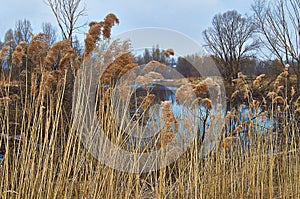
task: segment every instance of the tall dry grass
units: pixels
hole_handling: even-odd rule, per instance
[[[87,59],[95,49],[100,39],[101,30],[105,31],[104,38],[110,37],[111,26],[119,20],[110,14],[106,22],[90,23],[91,30],[86,38],[86,48],[83,57],[78,57],[66,40],[53,46],[47,46],[42,34],[34,37],[31,44],[21,43],[14,54],[14,64],[19,68],[25,59],[25,69],[20,72],[20,81],[11,81],[11,72],[1,75],[0,122],[1,126],[0,149],[5,156],[0,165],[0,198],[300,198],[300,172],[299,125],[300,101],[294,89],[289,90],[287,83],[288,67],[279,75],[272,89],[259,96],[253,94],[263,86],[263,76],[259,76],[252,83],[241,73],[235,81],[236,92],[231,97],[232,103],[236,105],[225,116],[222,131],[222,139],[213,151],[204,157],[200,156],[201,146],[199,139],[195,138],[194,143],[173,163],[159,170],[143,173],[131,173],[115,170],[101,163],[91,155],[81,139],[88,139],[78,133],[78,125],[70,120],[66,112],[71,110],[63,103],[69,87],[69,71],[73,74],[88,63]],[[120,56],[111,55],[108,59],[113,61],[99,81],[98,115],[108,138],[121,147],[128,147],[124,142],[129,136],[117,128],[115,117],[122,118],[114,112],[121,100],[125,101],[130,108],[130,94],[117,101],[110,101],[118,91],[114,87],[117,75],[122,75],[135,67],[133,60],[128,52]],[[155,138],[159,140],[146,147],[130,147],[132,152],[141,152],[169,144],[178,129],[176,119],[170,110],[171,102],[163,102],[161,115],[167,126]],[[213,106],[207,94],[209,86],[214,84],[209,78],[195,85],[191,84],[181,88],[183,95],[190,95],[185,89],[190,86],[198,96],[197,102],[202,103],[209,113]],[[139,105],[145,112],[152,103],[153,95],[149,92],[146,97]],[[246,122],[239,117],[239,111],[246,105],[250,110],[246,115],[251,119]],[[260,127],[267,122],[267,117],[274,125],[270,127]],[[141,121],[145,115],[139,114]],[[35,48],[43,49],[36,53]],[[35,64],[30,66],[29,59]],[[103,61],[98,65],[103,68]],[[105,58],[101,53],[101,61]]]

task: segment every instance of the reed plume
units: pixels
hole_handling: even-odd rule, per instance
[[[250,93],[250,89],[248,84],[246,80],[247,76],[245,75],[241,72],[238,73],[238,78],[233,80],[232,81],[234,85],[235,83],[235,88],[240,92],[238,93],[242,93],[243,94],[243,98],[246,99],[248,98]]]
[[[12,40],[9,41],[5,43],[0,51],[0,60],[2,60],[6,58],[7,54],[7,52],[11,49],[11,45],[15,42]]]
[[[61,58],[62,57],[68,52],[72,51],[71,42],[70,40],[63,40],[65,41],[61,41],[54,44],[53,45],[49,50],[45,59],[45,65],[46,69],[58,69]]]
[[[96,22],[91,22],[89,25],[90,27],[85,39],[85,47],[83,55],[83,59],[91,54],[95,49],[97,45],[97,42],[101,40],[101,35],[103,35],[103,39],[109,39],[111,36],[111,29],[115,24],[119,24],[119,19],[114,14],[110,13],[105,17],[104,21]]]
[[[280,84],[283,79],[287,78],[287,77],[289,74],[289,65],[287,65],[289,64],[285,65],[284,71],[279,74],[276,79],[274,83],[274,88],[278,94],[281,90],[283,88],[279,86],[281,85]]]
[[[194,86],[194,91],[197,95],[205,93],[208,93],[209,91],[209,89],[218,87],[218,84],[211,78],[209,77],[205,79]]]
[[[172,55],[173,57],[175,53],[173,49],[169,48],[169,49],[163,51],[163,53],[166,57],[170,57]]]
[[[208,98],[205,98],[201,100],[201,104],[202,104],[204,108],[211,110],[213,107],[212,101]]]
[[[66,69],[69,65],[67,64],[70,64],[70,67],[75,70],[79,69],[80,61],[78,59],[78,55],[76,50],[72,48],[71,48],[69,49],[68,49],[63,57],[59,63],[59,69],[62,71],[66,70]]]
[[[131,49],[131,45],[129,40],[121,41],[123,40],[117,39],[113,41],[112,41],[109,46],[105,51],[106,52],[97,52],[101,55],[99,56],[103,56],[103,65],[106,66],[112,63],[116,57],[117,57],[121,55],[130,51]]]
[[[160,113],[160,120],[161,128],[159,144],[160,147],[164,147],[169,145],[174,139],[178,130],[178,123],[171,109],[172,102],[170,101],[164,101],[160,104],[162,104],[162,107]]]
[[[22,44],[21,46],[20,44],[16,46],[15,50],[12,55],[12,63],[17,66],[21,66],[23,62],[23,57],[25,54],[24,50],[22,46]]]
[[[104,20],[103,32],[103,36],[106,38],[110,38],[111,36],[111,29],[115,24],[119,24],[119,19],[112,13],[111,13],[107,15]]]
[[[85,47],[83,55],[83,57],[85,57],[91,54],[96,47],[97,45],[97,43],[100,39],[101,34],[101,30],[104,24],[102,23],[104,22],[92,22],[89,24],[90,28],[88,32],[84,41],[85,43]]]
[[[32,38],[28,46],[28,58],[32,60],[35,66],[42,66],[46,58],[48,52],[50,48],[49,43],[49,41],[45,33],[40,33],[36,35],[32,35]]]
[[[153,94],[147,94],[147,95],[143,100],[140,106],[141,107],[145,110],[147,110],[151,105],[152,104],[155,97],[155,95]]]
[[[128,72],[132,69],[136,67],[137,65],[134,61],[134,57],[132,56],[130,52],[126,52],[115,58],[115,59],[112,63],[107,66],[101,77],[100,81],[105,84],[112,84],[116,83],[117,78],[118,79]]]
[[[194,101],[195,97],[195,92],[194,92],[192,84],[186,84],[181,86],[176,90],[176,91],[175,95],[176,101],[178,104],[186,105],[190,105]]]
[[[257,76],[255,80],[253,81],[253,85],[256,89],[257,88],[260,86],[262,80],[265,76],[265,74],[260,74],[262,75]]]

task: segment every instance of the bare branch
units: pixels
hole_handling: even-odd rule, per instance
[[[81,0],[47,0],[47,4],[51,9],[55,17],[62,34],[63,39],[68,39],[72,41],[72,38],[74,31],[80,29],[83,25],[78,25],[78,20],[82,17],[86,15],[86,8],[87,7],[79,5],[81,4]]]

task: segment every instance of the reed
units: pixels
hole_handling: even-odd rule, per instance
[[[221,132],[221,139],[210,153],[204,156],[201,155],[201,144],[197,137],[193,140],[193,144],[173,163],[158,170],[141,173],[130,173],[111,168],[98,161],[90,152],[88,147],[81,141],[90,139],[89,135],[80,135],[77,122],[67,119],[64,104],[69,82],[68,70],[74,72],[87,67],[92,53],[104,53],[99,46],[100,34],[109,39],[111,27],[120,21],[113,15],[108,15],[103,22],[90,23],[90,30],[85,41],[86,47],[83,58],[76,54],[68,41],[59,42],[51,47],[47,45],[43,34],[35,36],[29,45],[20,44],[13,56],[15,65],[26,64],[25,71],[20,71],[20,82],[13,81],[2,73],[0,84],[0,124],[1,128],[0,139],[0,152],[4,154],[4,158],[0,163],[0,198],[300,198],[300,174],[299,127],[300,99],[294,89],[287,86],[288,67],[277,77],[274,87],[261,96],[252,95],[264,83],[264,75],[258,76],[253,82],[241,73],[235,81],[236,92],[230,97],[231,103],[240,102],[232,107],[222,121],[222,129],[212,128]],[[148,111],[148,114],[139,114],[139,120],[129,120],[118,111],[123,106],[128,107],[133,93],[126,93],[131,84],[125,82],[121,87],[115,88],[118,78],[136,67],[133,57],[129,52],[118,54],[110,54],[109,62],[105,62],[103,55],[94,67],[106,68],[99,82],[98,101],[96,111],[105,134],[117,146],[137,153],[150,151],[172,145],[182,121],[171,112],[172,103],[167,101],[160,103],[161,129],[146,146],[130,146],[132,133],[141,132],[138,122],[151,118],[151,114],[154,96],[148,92],[145,98],[140,101],[136,111]],[[179,88],[176,93],[178,101],[181,105],[202,104],[212,120],[216,118],[215,112],[211,111],[214,107],[208,91],[217,87],[213,79],[209,78],[197,84],[190,83]],[[157,66],[166,67],[160,63],[151,62],[145,66],[145,75],[139,79],[143,84],[145,77],[149,83],[153,79],[164,79],[163,75],[151,70]],[[195,130],[193,120],[186,119],[182,126],[190,131]],[[78,84],[83,88],[90,85],[88,77]],[[29,70],[27,58],[34,62],[33,70]],[[243,116],[239,115],[245,106],[249,109]],[[175,156],[180,152],[175,148],[170,156]],[[0,51],[0,58],[5,55],[6,47]],[[79,100],[74,102],[79,107],[84,107]],[[192,95],[198,101],[188,101]],[[87,94],[79,89],[77,94]],[[171,49],[165,53],[174,54]],[[205,122],[203,128],[209,128]],[[36,51],[42,47],[42,51]],[[22,80],[24,73],[26,78]]]

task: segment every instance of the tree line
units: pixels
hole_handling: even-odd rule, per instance
[[[203,33],[206,48],[211,52],[212,56],[221,70],[222,74],[230,81],[235,78],[242,69],[245,62],[250,58],[256,58],[263,55],[264,60],[261,64],[262,67],[272,66],[275,73],[281,66],[281,71],[287,63],[289,64],[290,72],[296,76],[296,86],[298,93],[300,88],[300,56],[299,52],[300,48],[300,0],[254,0],[251,9],[253,13],[251,16],[243,16],[236,11],[228,11],[224,13],[215,15],[212,21],[212,26],[206,29]]]

